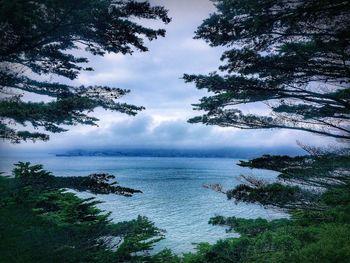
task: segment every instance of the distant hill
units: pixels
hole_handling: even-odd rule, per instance
[[[105,149],[93,150],[95,149],[87,150],[77,149],[59,153],[55,153],[57,157],[65,157],[88,156],[95,156],[108,157],[112,156],[129,157],[180,157],[213,158],[252,158],[260,156],[264,154],[289,155],[295,156],[296,155],[304,155],[305,153],[302,149],[289,147],[280,147],[276,148],[232,148],[210,149],[131,149],[127,148],[123,149]]]

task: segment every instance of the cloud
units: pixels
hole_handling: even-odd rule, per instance
[[[147,44],[149,52],[142,53],[136,52],[132,55],[107,54],[103,57],[93,56],[78,50],[77,56],[87,55],[90,61],[89,66],[93,67],[95,71],[82,73],[77,80],[72,82],[76,85],[107,85],[120,88],[130,89],[131,93],[120,101],[145,106],[146,110],[135,117],[128,116],[102,110],[98,110],[93,114],[100,119],[99,127],[92,127],[80,126],[70,127],[70,132],[51,135],[51,141],[45,143],[39,142],[34,145],[30,143],[14,146],[6,145],[12,149],[44,149],[67,148],[104,147],[168,147],[172,148],[207,147],[242,147],[247,146],[264,147],[294,145],[297,138],[307,142],[319,144],[325,142],[321,137],[301,132],[294,132],[286,130],[242,130],[209,126],[188,124],[187,119],[199,113],[192,110],[191,104],[198,102],[199,98],[208,94],[204,91],[196,89],[193,84],[185,84],[181,78],[184,73],[198,73],[205,74],[217,69],[220,64],[220,59],[223,49],[209,47],[203,40],[193,40],[194,31],[209,14],[214,11],[213,2],[204,0],[169,0],[165,1],[151,0],[152,4],[165,5],[173,19],[171,23],[165,26],[157,21],[143,21],[145,26],[160,27],[165,27],[167,31],[166,37],[158,39]],[[266,113],[265,105],[257,104],[253,105],[243,105],[239,108],[251,113]]]
[[[134,77],[130,74],[131,72],[129,71],[124,69],[116,68],[117,69],[110,70],[108,71],[95,74],[90,74],[84,73],[79,75],[78,80],[79,83],[83,85],[93,85],[97,83],[101,85],[107,85],[112,82],[124,82],[132,79]]]
[[[180,46],[181,48],[190,50],[193,52],[205,52],[209,50],[210,50],[211,47],[208,44],[201,40],[198,40],[190,38],[188,39],[183,40]]]
[[[263,148],[286,147],[296,147],[296,141],[297,139],[307,144],[316,145],[327,143],[334,143],[331,141],[320,140],[320,136],[315,136],[305,132],[286,130],[243,130],[232,128],[224,128],[213,126],[206,126],[199,124],[188,124],[185,119],[177,118],[172,118],[159,120],[155,117],[145,112],[134,118],[127,117],[120,115],[112,120],[103,122],[101,127],[90,127],[82,126],[75,128],[64,134],[53,134],[50,143],[37,142],[34,146],[36,150],[49,150],[53,152],[60,150],[77,149],[97,149],[139,148],[167,148],[171,149],[178,148],[186,149],[191,148],[245,148]],[[34,144],[22,144],[17,146],[9,145],[6,147],[8,151],[23,149],[32,149]]]

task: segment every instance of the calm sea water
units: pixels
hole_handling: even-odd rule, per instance
[[[228,201],[225,195],[203,188],[203,183],[221,183],[225,189],[229,189],[240,183],[239,174],[251,175],[268,180],[274,180],[277,174],[271,171],[243,168],[236,165],[238,161],[234,159],[206,158],[158,158],[136,157],[58,157],[45,155],[43,156],[32,156],[2,157],[0,161],[0,168],[7,173],[12,169],[12,164],[20,160],[44,164],[45,169],[49,170],[57,176],[78,176],[98,172],[105,172],[114,174],[121,185],[142,190],[144,194],[137,194],[130,198],[112,195],[97,195],[98,199],[105,202],[100,205],[101,209],[112,212],[112,217],[115,222],[133,219],[140,215],[146,216],[154,222],[156,226],[166,231],[166,239],[157,244],[155,251],[165,248],[170,248],[177,253],[193,251],[195,242],[206,242],[213,243],[219,239],[238,235],[234,233],[226,233],[224,227],[208,225],[208,220],[215,215],[234,216],[246,218],[255,218],[259,217],[271,219],[287,216],[281,212],[265,209],[258,205],[249,204],[236,204],[232,201]],[[78,193],[82,197],[91,197],[90,193]]]

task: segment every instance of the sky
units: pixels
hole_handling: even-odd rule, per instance
[[[324,138],[304,132],[285,130],[241,130],[233,128],[224,128],[187,123],[188,119],[200,113],[192,110],[191,104],[196,103],[198,99],[209,94],[204,91],[197,90],[193,84],[186,84],[181,78],[184,73],[196,73],[205,74],[216,70],[220,64],[220,56],[224,49],[211,47],[203,41],[193,39],[194,33],[196,29],[206,17],[215,10],[211,2],[206,0],[151,0],[152,4],[163,5],[168,9],[172,22],[167,25],[157,22],[142,22],[149,26],[166,28],[166,38],[160,38],[147,44],[149,52],[142,53],[136,52],[132,55],[110,54],[101,57],[85,54],[89,59],[94,71],[81,73],[72,84],[79,85],[106,85],[131,90],[131,93],[124,97],[121,101],[140,106],[147,108],[135,117],[98,109],[92,114],[100,119],[99,127],[81,126],[70,127],[68,132],[51,135],[50,142],[23,143],[19,145],[11,145],[3,142],[5,147],[11,150],[37,149],[112,148],[125,147],[150,148],[207,148],[230,147],[295,147],[297,140],[310,144],[317,145],[325,142]],[[244,112],[255,113],[262,113],[267,111],[261,104],[243,105]]]

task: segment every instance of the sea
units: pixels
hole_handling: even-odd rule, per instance
[[[10,176],[13,164],[19,161],[28,161],[34,164],[43,164],[45,169],[52,172],[56,176],[82,176],[94,173],[109,173],[115,175],[118,183],[122,186],[138,189],[143,192],[130,197],[114,195],[96,195],[86,192],[77,193],[81,198],[94,197],[104,203],[98,205],[100,209],[111,213],[111,219],[116,222],[134,219],[139,215],[146,216],[159,228],[165,231],[165,239],[156,244],[152,254],[166,248],[171,248],[173,252],[180,254],[194,251],[197,243],[203,242],[214,243],[220,239],[240,236],[236,233],[228,232],[224,226],[215,226],[208,224],[209,219],[215,215],[234,216],[244,218],[264,218],[270,220],[289,216],[282,211],[271,209],[267,209],[257,204],[236,203],[232,200],[228,200],[225,194],[219,193],[204,187],[209,184],[221,184],[226,191],[243,182],[240,175],[253,176],[270,182],[276,180],[278,173],[271,171],[246,168],[238,166],[239,159],[226,158],[142,157],[122,157],[76,156],[60,157],[50,154],[32,155],[2,156],[0,160],[0,170]]]

